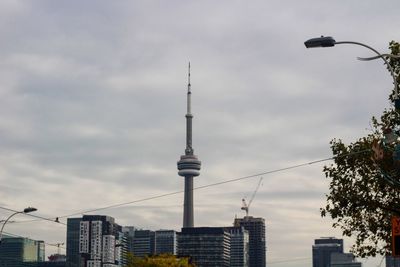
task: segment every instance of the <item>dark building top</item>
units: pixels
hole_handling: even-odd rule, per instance
[[[343,239],[339,239],[332,237],[326,237],[314,240],[314,245],[312,246],[313,262],[313,267],[323,267],[330,266],[331,262],[331,254],[334,253],[343,253]]]
[[[208,234],[222,234],[228,231],[226,229],[225,227],[190,227],[188,228],[182,228],[181,230],[181,234],[201,235]]]

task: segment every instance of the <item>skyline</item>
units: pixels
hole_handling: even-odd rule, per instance
[[[177,175],[176,159],[182,152],[185,136],[183,118],[185,110],[187,62],[192,62],[191,82],[195,97],[195,148],[202,161],[202,174],[196,181],[196,187],[323,159],[330,157],[329,140],[339,137],[348,143],[370,132],[369,118],[380,115],[389,105],[388,96],[393,87],[391,78],[381,61],[361,62],[355,58],[372,56],[369,51],[360,47],[344,45],[325,49],[305,49],[304,40],[322,35],[334,37],[338,41],[347,40],[363,42],[384,53],[388,51],[388,42],[398,38],[399,21],[396,14],[400,4],[395,0],[340,3],[322,3],[318,1],[256,1],[249,4],[240,1],[202,2],[158,1],[82,2],[22,1],[5,0],[0,3],[0,53],[2,60],[0,67],[0,94],[2,101],[0,108],[0,182],[0,206],[18,210],[31,205],[39,210],[33,214],[45,217],[59,217],[81,211],[178,191],[183,188],[183,179]],[[328,218],[320,218],[319,209],[325,204],[328,182],[321,170],[327,162],[266,175],[250,209],[250,216],[266,218],[267,264],[289,259],[306,258],[310,260],[276,264],[276,266],[310,266],[313,241],[322,236],[341,237],[340,231],[331,227],[332,221]],[[255,178],[195,191],[195,226],[229,226],[236,215],[243,217],[241,198],[250,197],[260,178]],[[183,193],[141,203],[105,210],[98,213],[114,217],[118,224],[153,229],[165,228],[179,230],[182,222]],[[7,223],[5,231],[54,244],[65,241],[65,226],[48,222]],[[379,265],[380,258],[363,265],[369,267]],[[17,221],[32,219],[21,215],[12,218]],[[345,238],[345,252],[351,244],[351,239]],[[0,210],[1,219],[10,213]]]

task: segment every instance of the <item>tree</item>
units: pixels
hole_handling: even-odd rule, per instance
[[[326,206],[320,210],[322,217],[329,215],[334,221],[333,226],[341,229],[344,236],[355,236],[355,242],[352,247],[352,252],[361,257],[374,256],[378,254],[384,255],[390,253],[391,237],[391,216],[400,216],[400,143],[389,138],[395,134],[400,135],[400,112],[391,107],[385,110],[379,119],[372,117],[372,133],[348,145],[344,144],[340,139],[335,139],[330,142],[334,159],[333,163],[324,167],[324,173],[330,180],[329,192],[326,196],[327,200]],[[397,80],[400,84],[400,59],[387,58],[395,73]],[[400,55],[400,43],[392,41],[389,46],[392,55]],[[389,97],[390,102],[394,100],[394,91]]]
[[[142,258],[136,257],[129,253],[128,258],[128,263],[125,267],[162,267],[166,266],[175,267],[194,267],[196,266],[190,263],[188,258],[177,258],[176,256],[168,254],[163,254],[152,256],[146,256]]]

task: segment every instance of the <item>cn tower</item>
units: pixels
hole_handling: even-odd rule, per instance
[[[188,72],[187,99],[187,114],[185,115],[186,119],[186,144],[185,155],[182,155],[177,163],[178,171],[179,176],[183,176],[185,178],[184,185],[184,201],[183,224],[183,228],[190,227],[194,227],[193,195],[193,178],[200,175],[201,162],[198,159],[194,152],[192,145],[192,120],[193,116],[191,113],[191,94],[190,71],[190,63],[189,61]]]

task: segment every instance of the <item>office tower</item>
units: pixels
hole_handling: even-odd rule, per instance
[[[187,104],[186,125],[186,144],[185,155],[181,156],[177,164],[178,170],[178,175],[185,177],[184,186],[184,202],[183,223],[183,227],[194,227],[193,195],[193,178],[200,175],[201,162],[198,159],[194,152],[192,145],[192,120],[193,116],[191,113],[191,94],[190,71],[190,62],[189,64],[188,79]]]
[[[79,252],[86,263],[87,267],[107,266],[105,265],[115,266],[118,262],[115,257],[115,252],[117,243],[116,242],[122,230],[122,227],[115,223],[115,219],[109,216],[95,215],[84,215],[80,224],[79,247]]]
[[[176,231],[172,230],[159,230],[155,232],[155,243],[156,241],[155,248],[155,254],[168,254],[177,255],[177,236]]]
[[[135,230],[134,232],[133,245],[133,255],[137,256],[138,257],[143,257],[147,255],[153,255],[155,252],[155,232],[150,230]]]
[[[249,234],[247,230],[242,227],[226,227],[226,229],[230,234],[230,267],[249,267]]]
[[[313,267],[325,267],[330,265],[331,259],[331,254],[335,252],[338,253],[343,253],[343,239],[339,239],[332,237],[322,237],[324,238],[317,239],[314,241],[314,245],[312,246],[313,262]]]
[[[330,267],[362,267],[362,263],[358,262],[355,260],[355,256],[351,253],[342,253],[335,252],[331,253]]]
[[[188,228],[182,228],[182,232],[178,234],[178,256],[183,257],[190,257],[195,265],[198,267],[206,267],[210,266],[227,267],[230,265],[230,234],[228,230],[223,227],[192,227]]]
[[[122,262],[125,260],[120,252],[122,246],[126,246],[126,244],[121,244],[122,228],[115,221],[113,217],[100,215],[85,215],[81,218],[69,218],[67,222],[67,267],[95,267],[99,266],[103,267],[110,266],[122,266]]]
[[[82,218],[68,218],[67,221],[67,228],[66,249],[66,257],[67,267],[83,267],[83,264],[81,263],[81,259],[79,251],[80,229],[80,223],[82,220]]]
[[[250,216],[246,216],[243,218],[235,218],[234,223],[234,227],[242,227],[248,231],[249,235],[249,267],[266,267],[266,250],[265,227],[265,222],[264,218],[257,218]]]
[[[32,266],[36,265],[39,260],[43,259],[41,255],[44,255],[44,241],[38,241],[27,238],[19,237],[13,237],[4,235],[1,241],[0,250],[0,266],[18,267],[26,265]]]

